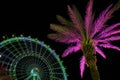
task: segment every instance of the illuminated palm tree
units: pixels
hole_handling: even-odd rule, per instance
[[[85,68],[85,63],[90,69],[91,75],[93,80],[100,80],[99,73],[97,69],[96,60],[96,56],[95,56],[97,53],[101,55],[103,58],[107,58],[106,57],[104,53],[101,49],[102,47],[105,48],[110,48],[115,49],[119,51],[120,51],[120,48],[111,44],[111,40],[112,41],[120,40],[120,34],[119,36],[120,30],[115,28],[120,27],[120,22],[109,26],[106,26],[106,22],[112,17],[112,13],[116,11],[116,10],[120,8],[120,0],[119,0],[117,4],[113,7],[112,4],[109,6],[103,11],[101,13],[96,20],[95,18],[94,20],[94,15],[92,11],[93,1],[94,0],[89,0],[89,2],[87,6],[86,13],[84,21],[83,20],[76,7],[74,6],[71,8],[72,7],[68,6],[68,11],[71,21],[66,20],[66,19],[61,16],[57,15],[57,19],[60,21],[61,25],[51,24],[50,27],[52,30],[57,31],[57,33],[49,34],[48,36],[49,38],[54,40],[60,42],[68,44],[70,44],[70,48],[69,46],[64,52],[62,56],[62,57],[66,57],[67,56],[73,52],[78,52],[76,51],[82,50],[83,54],[83,55],[80,60],[80,73],[81,77],[83,77],[83,73]],[[72,45],[73,44],[75,45]]]

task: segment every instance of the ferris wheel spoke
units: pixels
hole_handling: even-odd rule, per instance
[[[47,50],[46,48],[41,56],[41,59],[44,58]]]
[[[0,61],[0,63],[7,65],[9,65],[11,64],[4,61]]]
[[[28,76],[30,75],[23,74],[21,75],[17,75],[21,77],[18,77],[18,80],[20,80],[27,77]]]
[[[29,47],[26,40],[24,38],[23,42],[24,40],[24,43],[27,53],[25,53],[29,55],[30,52],[28,48]]]
[[[21,44],[19,39],[16,40],[19,46],[23,53],[25,53],[25,52]]]
[[[31,40],[30,42],[30,48],[32,54],[33,52],[33,48]]]
[[[45,70],[44,71],[49,67],[45,66],[41,68],[43,69],[41,70]]]
[[[49,54],[45,57],[48,61],[50,59],[48,58],[52,55],[50,51]]]
[[[37,43],[35,43],[33,52],[35,53],[35,57],[37,53],[36,54],[37,50]],[[35,63],[37,64],[38,59],[37,61],[35,58]]]
[[[39,54],[39,58],[41,53],[42,55],[42,51],[43,47],[42,48],[43,45],[40,46],[40,51],[38,52]]]
[[[41,61],[38,61],[38,63],[42,68],[44,66],[43,61],[39,60]]]
[[[55,80],[53,79],[57,80],[61,80],[61,78],[53,76],[51,76],[52,79]]]
[[[38,42],[36,42],[35,45],[35,52],[38,52]],[[41,46],[40,45],[40,47],[41,47]]]
[[[1,60],[2,58],[2,64],[10,65],[10,63],[9,63],[12,59],[12,58],[8,56],[13,53],[13,52],[9,50],[10,49],[4,46],[4,50],[5,49],[1,55],[2,55]],[[9,52],[9,54],[6,54],[6,52]],[[3,46],[2,45],[2,47],[3,47]],[[4,54],[4,55],[3,56],[3,54]]]
[[[30,80],[32,77],[32,75],[29,75],[28,77],[23,80]]]
[[[57,62],[50,64],[50,66],[54,66],[60,64]]]
[[[20,76],[22,77],[20,78],[25,77],[28,75],[24,72],[21,72],[16,76]]]
[[[12,46],[14,50],[19,54],[21,53],[17,47],[14,46],[16,45],[14,45],[10,42],[9,42],[11,46],[11,48]]]

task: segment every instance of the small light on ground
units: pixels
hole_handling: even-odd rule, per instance
[[[3,55],[0,55],[0,59],[2,56]]]

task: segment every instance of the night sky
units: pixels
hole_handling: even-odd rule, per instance
[[[69,19],[69,17],[67,11],[67,5],[70,5],[75,4],[78,8],[82,16],[85,16],[85,11],[88,0],[44,0],[40,0],[40,2],[36,1],[30,1],[26,2],[22,1],[12,2],[5,2],[1,8],[1,12],[0,33],[1,39],[0,39],[2,42],[2,36],[6,36],[6,37],[10,38],[12,34],[16,34],[14,35],[19,36],[22,34],[25,36],[30,36],[33,38],[37,38],[41,41],[43,41],[48,45],[50,45],[52,49],[55,49],[56,53],[60,55],[61,55],[64,50],[69,46],[67,45],[62,43],[56,42],[47,38],[47,34],[54,32],[55,31],[50,30],[49,27],[50,23],[55,23],[59,24],[59,23],[56,18],[57,13],[58,14],[68,19]],[[120,78],[120,52],[117,51],[112,49],[103,49],[107,57],[106,61],[105,59],[104,59],[99,55],[97,55],[97,63],[101,79],[102,80],[119,80]],[[65,67],[67,68],[68,80],[91,80],[89,69],[89,68],[86,67],[83,79],[81,79],[79,72],[79,62],[80,58],[82,55],[82,51],[78,51],[77,53],[74,53],[70,55],[65,58],[61,58]],[[99,13],[112,3],[114,4],[119,0],[94,0],[94,5],[93,9],[96,15],[95,18],[99,15]],[[109,25],[120,21],[120,10],[115,12],[113,18],[108,21],[107,24]],[[112,43],[118,46],[120,46],[120,41],[117,41]]]

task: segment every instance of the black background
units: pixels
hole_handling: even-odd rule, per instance
[[[57,42],[54,41],[47,38],[47,34],[52,33],[53,31],[49,29],[49,24],[52,23],[58,23],[57,18],[56,20],[56,15],[59,14],[67,18],[68,18],[67,9],[67,5],[70,5],[75,4],[78,8],[83,17],[84,15],[85,17],[85,11],[87,3],[90,0],[53,0],[27,1],[20,1],[20,0],[16,2],[3,2],[1,7],[0,29],[0,38],[2,42],[2,36],[6,36],[6,38],[10,38],[12,34],[19,36],[22,34],[25,36],[30,36],[33,38],[37,38],[41,41],[43,41],[47,44],[51,46],[52,49],[55,49],[57,54],[61,55],[63,51],[67,48],[67,45]],[[117,51],[112,49],[103,49],[103,50],[107,56],[107,59],[103,59],[100,55],[97,55],[97,63],[99,71],[101,78],[101,80],[119,80],[120,78],[120,52]],[[65,61],[63,63],[66,68],[67,68],[68,80],[91,80],[89,70],[86,66],[86,68],[83,79],[81,79],[79,72],[79,62],[81,55],[82,57],[82,53],[80,50],[79,52],[71,54],[65,58],[61,58],[61,60]],[[112,3],[114,4],[119,0],[94,0],[94,5],[93,9],[96,15],[95,17],[97,17],[101,11],[105,9],[106,7]],[[113,18],[109,20],[108,25],[115,23],[120,21],[120,13],[119,11],[117,11],[113,14],[114,16]],[[116,45],[119,46],[120,46],[120,41],[117,41],[112,43]]]

